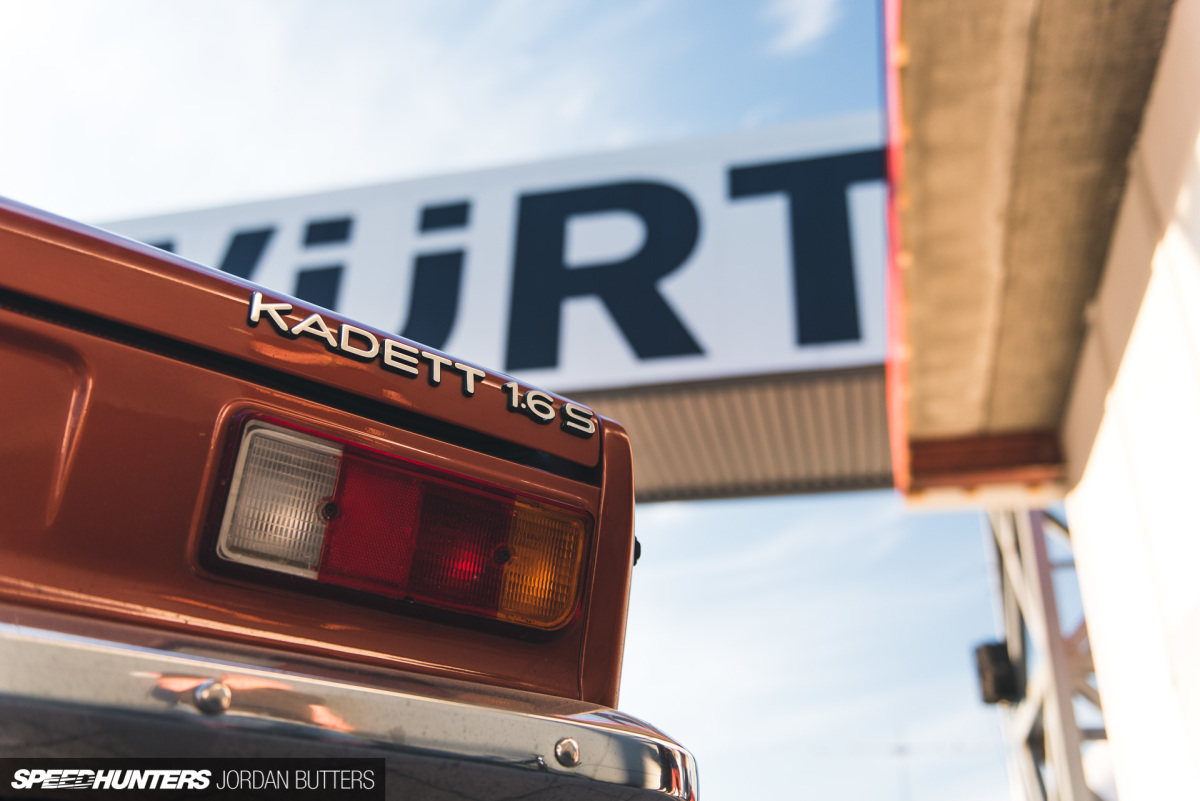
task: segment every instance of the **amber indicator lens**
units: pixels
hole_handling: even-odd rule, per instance
[[[216,546],[220,558],[393,598],[547,630],[559,628],[571,619],[578,601],[590,517],[587,513],[367,449],[255,419],[246,425],[233,473],[230,494]]]

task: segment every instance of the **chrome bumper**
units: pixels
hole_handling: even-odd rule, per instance
[[[379,755],[419,754],[579,778],[616,788],[637,788],[673,798],[696,799],[696,765],[689,752],[647,724],[616,711],[567,701],[579,710],[565,714],[539,713],[530,709],[562,707],[562,700],[422,677],[409,677],[400,690],[385,671],[355,670],[353,677],[332,677],[327,665],[306,675],[303,662],[279,663],[279,656],[247,665],[247,649],[230,647],[227,652],[213,642],[174,637],[153,647],[11,623],[0,623],[0,699],[16,702],[112,710],[197,726],[218,726],[226,733],[240,730],[281,734],[311,742],[314,737],[339,746],[365,746]]]

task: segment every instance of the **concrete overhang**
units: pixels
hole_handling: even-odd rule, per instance
[[[1005,487],[1053,495],[1062,480],[1061,420],[1085,331],[1085,316],[1099,280],[1127,173],[1126,164],[1140,125],[1172,9],[1172,0],[1090,3],[1067,0],[906,0],[888,4],[889,113],[892,127],[893,235],[890,298],[892,341],[888,385],[895,481],[913,497]]]

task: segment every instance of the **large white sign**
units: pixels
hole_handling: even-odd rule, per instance
[[[872,114],[725,137],[116,223],[104,227],[489,367],[554,390],[570,391],[877,364],[884,359],[885,188],[882,119]]]

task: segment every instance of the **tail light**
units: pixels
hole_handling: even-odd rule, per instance
[[[244,429],[230,484],[230,492],[216,544],[217,554],[225,560],[388,597],[546,630],[558,629],[570,620],[577,606],[591,521],[589,513],[350,444],[261,420],[251,420]]]

